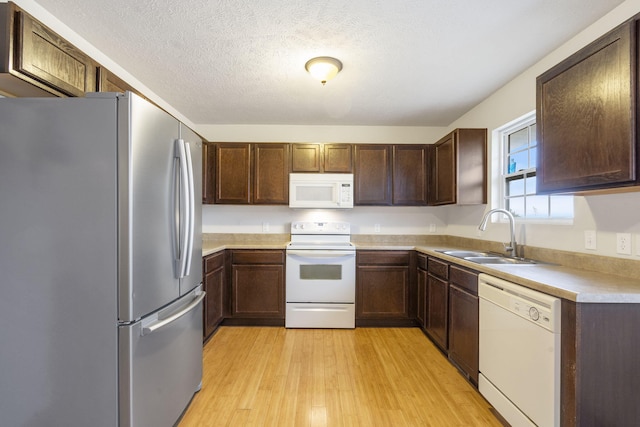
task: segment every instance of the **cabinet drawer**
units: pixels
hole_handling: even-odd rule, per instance
[[[429,257],[428,264],[428,271],[432,274],[443,279],[448,280],[449,276],[449,264],[440,260],[436,258]]]
[[[418,253],[417,256],[417,267],[420,269],[427,270],[427,256],[423,254]]]
[[[253,251],[250,250],[246,251],[233,251],[232,256],[232,264],[284,264],[284,251],[279,250],[275,250]]]
[[[408,266],[410,262],[410,253],[406,251],[357,251],[357,265],[364,265],[370,264],[374,265],[395,265]]]
[[[477,296],[478,284],[478,274],[474,272],[464,269],[454,265],[451,265],[449,275],[451,285],[452,283],[464,289]]]
[[[206,256],[204,260],[205,266],[205,273],[210,272],[224,265],[224,251],[219,252]]]

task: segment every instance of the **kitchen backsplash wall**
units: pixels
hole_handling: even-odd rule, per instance
[[[382,235],[395,234],[399,235],[446,234],[446,227],[445,210],[437,207],[357,207],[353,209],[292,209],[286,206],[204,205],[203,210],[203,233],[290,233],[290,222],[299,220],[318,221],[345,221],[352,224],[352,234],[378,234]],[[483,210],[479,207],[480,217]]]

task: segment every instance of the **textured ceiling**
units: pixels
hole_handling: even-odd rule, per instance
[[[446,126],[551,51],[619,4],[622,0],[274,0],[35,0],[44,8],[110,58],[195,124],[301,124]],[[304,63],[314,56],[334,56],[344,63],[343,71],[324,87],[305,72]]]

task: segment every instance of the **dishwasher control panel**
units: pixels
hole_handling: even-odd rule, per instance
[[[537,304],[533,304],[517,296],[513,296],[510,299],[511,309],[514,313],[539,324],[550,330],[552,323],[552,316],[550,308]]]
[[[484,274],[480,274],[478,292],[479,297],[499,306],[548,330],[559,333],[560,331],[560,299],[504,280]]]

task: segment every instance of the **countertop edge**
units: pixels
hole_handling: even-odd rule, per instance
[[[444,245],[433,246],[429,245],[399,245],[380,243],[355,243],[356,250],[415,250],[420,253],[436,257],[478,272],[487,274],[557,297],[579,303],[593,303],[636,304],[640,303],[640,280],[628,277],[619,276],[545,263],[531,265],[479,264],[439,252],[445,250],[468,249]],[[241,249],[264,250],[272,249],[285,250],[289,241],[259,242],[232,242],[205,240],[203,244],[203,257],[228,249]]]

